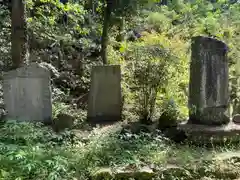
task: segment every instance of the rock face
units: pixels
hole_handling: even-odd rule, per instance
[[[120,66],[118,65],[110,65],[108,66],[94,66],[92,70],[91,79],[91,84],[89,97],[88,102],[88,118],[89,122],[94,123],[105,123],[113,121],[117,121],[121,119],[122,100],[121,97],[121,73]]]
[[[218,125],[227,124],[230,120],[226,114],[228,106],[229,99],[228,84],[228,67],[227,52],[227,48],[226,44],[218,40],[212,38],[197,36],[192,39],[192,53],[190,67],[189,97],[189,123],[207,125]]]
[[[5,108],[7,112],[7,118],[20,121],[32,121],[41,122],[45,124],[52,124],[52,104],[51,99],[50,76],[50,72],[45,68],[41,66],[36,63],[32,63],[32,64],[10,71],[4,74],[3,79],[3,93]]]

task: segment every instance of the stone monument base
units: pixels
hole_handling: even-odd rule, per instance
[[[208,144],[217,145],[222,145],[232,143],[236,143],[240,142],[240,125],[236,124],[231,121],[229,123],[224,125],[218,126],[212,126],[195,124],[191,124],[187,122],[182,123],[178,125],[178,129],[185,132],[187,136],[187,140],[191,143],[199,145],[204,145]]]

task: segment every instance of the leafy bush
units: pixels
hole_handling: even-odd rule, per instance
[[[85,179],[89,178],[90,172],[98,167],[111,164],[112,165],[128,164],[135,161],[134,157],[131,157],[134,151],[145,152],[141,147],[148,144],[149,135],[145,135],[137,136],[131,135],[131,137],[120,134],[121,130],[118,126],[112,128],[100,129],[96,129],[90,134],[88,143],[84,143],[79,139],[71,144],[67,134],[56,134],[50,129],[39,124],[25,123],[27,122],[19,123],[13,121],[9,121],[0,128],[1,132],[0,137],[1,142],[0,145],[0,166],[1,170],[0,174],[0,178],[4,180],[27,179],[45,179],[49,180],[66,179]],[[129,146],[129,141],[133,142],[131,146]],[[156,148],[160,146],[154,145],[152,146]],[[128,152],[124,150],[126,147],[129,151]],[[153,144],[158,143],[157,139]],[[148,150],[153,149],[149,147]]]
[[[151,121],[155,111],[155,107],[158,94],[162,92],[166,86],[168,81],[168,66],[177,59],[173,56],[172,56],[170,52],[160,45],[155,45],[134,47],[128,50],[127,55],[127,59],[126,60],[128,64],[128,69],[130,73],[129,81],[128,82],[135,97],[136,110],[138,115],[139,115],[140,119],[143,123],[148,123]]]
[[[87,116],[87,112],[86,111],[81,109],[77,109],[77,108],[68,104],[59,102],[55,102],[54,104],[53,102],[53,119],[56,120],[58,119],[56,118],[58,114],[63,113],[61,114],[66,114],[71,116],[75,119],[74,121],[74,125],[75,127],[79,127],[79,126],[81,127],[86,120]]]
[[[72,109],[70,105],[63,103],[61,103],[57,102],[53,104],[53,118],[57,118],[55,117],[60,113],[72,114],[71,113],[71,111]]]
[[[171,24],[171,19],[170,19],[166,16],[164,14],[157,12],[155,12],[150,14],[147,20],[149,26],[156,30],[156,31],[161,33],[162,32],[166,31],[170,28]]]
[[[0,175],[1,179],[36,179],[34,178],[43,179],[47,179],[51,180],[56,179],[67,177],[71,177],[71,170],[69,166],[70,164],[65,157],[59,155],[57,152],[65,151],[63,147],[59,146],[59,141],[67,147],[67,143],[64,143],[64,135],[56,135],[51,129],[40,124],[34,124],[25,122],[19,123],[8,120],[1,128],[0,140],[1,138],[0,150],[1,148],[0,157],[0,164],[1,171]]]
[[[171,127],[176,126],[178,121],[179,121],[180,117],[180,113],[178,107],[173,99],[168,99],[166,100],[165,100],[162,106],[162,110],[163,109],[160,117],[158,121],[158,128],[161,130]]]

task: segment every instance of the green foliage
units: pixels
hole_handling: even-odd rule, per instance
[[[178,120],[179,116],[179,112],[178,108],[173,99],[169,99],[171,100],[166,100],[163,105],[164,110],[163,113],[166,113],[167,116],[171,119],[171,118],[177,120]]]
[[[180,117],[184,118],[188,115],[187,102],[188,71],[188,63],[189,59],[188,48],[189,44],[183,41],[177,36],[169,39],[167,36],[156,33],[148,34],[150,33],[144,33],[140,41],[137,41],[133,43],[128,43],[126,42],[122,43],[121,51],[120,55],[115,53],[111,58],[112,49],[110,52],[109,60],[115,58],[115,64],[116,60],[122,64],[123,81],[122,85],[125,97],[125,108],[130,112],[125,114],[134,118],[132,113],[135,112],[135,117],[138,116],[141,120],[145,115],[147,119],[157,119],[165,109],[164,104],[167,99],[174,99],[177,105],[178,111],[180,111]]]
[[[65,157],[58,155],[57,151],[59,152],[64,151],[60,146],[56,148],[55,144],[64,140],[63,135],[55,135],[51,129],[44,127],[40,124],[33,124],[24,122],[22,123],[17,123],[14,121],[9,121],[1,127],[1,132],[0,136],[1,142],[0,146],[1,150],[0,157],[1,165],[1,173],[0,175],[1,179],[36,179],[34,178],[43,179],[48,179],[50,180],[70,177],[71,173],[71,167],[69,167],[70,164]]]
[[[171,19],[167,17],[163,14],[158,12],[154,12],[152,13],[151,13],[147,19],[149,25],[158,32],[160,33],[165,31],[168,30],[171,24]]]
[[[141,44],[145,47],[158,43],[162,44],[164,48],[170,48],[172,54],[179,58],[179,61],[174,62],[172,66],[168,66],[169,77],[164,77],[169,81],[163,93],[159,89],[157,101],[158,107],[164,111],[164,107],[162,106],[164,99],[173,98],[178,105],[178,110],[180,110],[180,117],[185,118],[187,117],[187,97],[188,93],[187,91],[189,75],[188,72],[190,55],[189,50],[191,37],[199,35],[214,36],[217,38],[226,42],[230,48],[229,56],[230,74],[230,85],[232,88],[232,102],[239,102],[238,90],[234,87],[239,78],[237,71],[239,55],[238,45],[239,34],[238,36],[239,26],[239,20],[236,20],[236,15],[240,13],[236,10],[239,9],[239,3],[229,3],[226,1],[217,1],[215,4],[208,1],[198,1],[194,2],[188,1],[173,1],[167,6],[153,7],[150,12],[145,9],[140,18],[145,19],[141,25],[145,27],[138,31],[142,33]],[[131,46],[138,46],[139,42],[130,43],[126,42],[124,46],[126,50]],[[128,64],[129,59],[128,55],[125,55],[126,62],[121,62]],[[150,34],[142,32],[144,28],[151,32]],[[134,85],[126,81],[128,84],[124,87],[131,87]],[[133,97],[129,95],[127,101],[130,102]],[[132,72],[132,68],[125,70]],[[238,109],[239,109],[239,105],[233,105]],[[136,61],[142,58],[137,57]],[[135,102],[133,106],[137,106]],[[138,63],[141,64],[141,59]],[[158,33],[154,33],[155,30]],[[127,71],[126,74],[130,74]]]
[[[156,44],[156,45],[133,47],[128,49],[129,52],[126,52],[128,67],[130,73],[129,82],[127,83],[131,84],[131,88],[135,96],[137,112],[143,122],[147,123],[147,121],[151,121],[155,111],[156,100],[158,96],[158,93],[162,92],[166,86],[169,75],[168,68],[170,64],[174,63],[177,58],[172,56],[170,52],[166,49],[160,45]]]
[[[1,70],[3,70],[7,67],[9,66],[10,62],[10,53],[9,53],[11,49],[10,36],[10,32],[11,32],[9,27],[11,26],[10,23],[10,17],[6,7],[4,7],[0,6],[1,11],[0,12],[0,19],[1,17],[0,26],[1,30],[0,35],[0,54],[1,54],[0,58],[1,66]]]
[[[31,145],[37,143],[44,143],[48,142],[52,132],[47,128],[43,128],[41,124],[33,124],[25,122],[24,122],[17,124],[16,121],[12,120],[8,120],[1,128],[1,142],[10,143],[15,143],[21,145],[21,144],[26,145]],[[40,131],[36,131],[37,128]]]
[[[156,103],[159,108],[156,112],[163,112],[165,107],[161,107],[166,99],[173,98],[178,106],[182,117],[187,116],[187,98],[189,49],[190,45],[190,38],[197,35],[206,35],[215,36],[219,39],[225,41],[230,47],[229,57],[230,63],[230,83],[232,91],[231,99],[232,103],[239,102],[238,88],[235,85],[239,78],[237,71],[239,63],[238,60],[240,56],[239,51],[239,2],[234,3],[226,1],[189,1],[175,0],[167,3],[167,6],[160,5],[160,1],[147,0],[135,1],[124,1],[116,1],[113,7],[112,18],[113,22],[109,36],[108,58],[110,63],[117,63],[122,65],[124,79],[122,83],[123,85],[126,103],[131,106],[135,107],[139,96],[135,96],[131,89],[135,84],[127,79],[134,78],[129,60],[131,53],[124,52],[131,52],[134,46],[139,47],[139,44],[146,49],[157,44],[164,49],[170,49],[171,54],[179,59],[179,61],[171,63],[167,69],[168,74],[165,78],[168,83],[159,88],[157,94]],[[64,92],[69,92],[64,99],[68,97],[78,97],[86,93],[89,89],[90,73],[92,65],[99,64],[100,38],[102,29],[103,13],[103,1],[69,1],[65,6],[57,0],[27,0],[28,18],[28,27],[30,40],[31,54],[30,59],[34,61],[44,61],[50,63],[66,77],[60,86],[56,85]],[[4,70],[10,63],[10,17],[6,7],[1,8],[0,16],[1,20],[0,26],[2,30],[0,34],[0,40],[1,66]],[[131,30],[136,29],[141,35],[140,40],[135,42],[126,41],[119,44],[115,42],[118,31],[119,24],[117,20],[120,16],[124,16],[126,21],[124,31],[126,34]],[[145,59],[143,55],[138,55],[135,63],[139,70],[139,73],[149,68],[147,61],[142,60],[142,69],[140,58]],[[64,14],[67,14],[68,22],[64,23],[62,18]],[[89,5],[93,2],[93,6]],[[152,107],[149,103],[148,107]]]
[[[217,38],[226,42],[230,49],[229,56],[231,100],[235,112],[239,113],[240,91],[239,86],[240,28],[239,23],[240,9],[239,2],[233,3],[223,0],[214,2],[201,0],[191,1],[175,0],[168,2],[167,6],[159,5],[159,1],[142,0],[126,1],[118,1],[112,12],[113,22],[109,36],[108,59],[111,64],[121,64],[123,77],[122,84],[125,99],[124,110],[125,119],[131,121],[137,118],[146,119],[158,119],[162,113],[166,112],[170,119],[186,119],[188,115],[187,101],[189,72],[190,46],[190,38],[197,35],[217,36]],[[208,176],[216,179],[233,177],[237,180],[239,172],[239,163],[216,161],[207,162],[203,161],[223,150],[207,150],[185,146],[180,146],[168,143],[158,134],[135,134],[117,129],[95,129],[89,136],[72,139],[72,132],[65,132],[61,134],[55,134],[50,128],[44,127],[40,124],[20,123],[11,121],[1,126],[0,132],[0,179],[6,180],[23,179],[87,179],[97,168],[109,165],[112,167],[143,166],[147,164],[153,164],[160,168],[166,168],[168,164],[174,164],[183,167],[185,172],[192,172],[183,176],[186,178],[199,179],[203,176]],[[66,113],[74,116],[80,125],[86,118],[86,111],[74,107],[74,98],[78,98],[87,93],[89,88],[91,66],[99,64],[100,38],[102,32],[103,10],[103,1],[93,1],[95,6],[89,7],[89,1],[70,1],[65,6],[57,0],[27,0],[29,41],[32,61],[45,62],[52,64],[59,71],[61,83],[53,79],[54,94],[56,85],[60,90],[56,95],[53,106],[54,118],[59,113]],[[0,5],[0,55],[0,64],[1,70],[5,71],[11,62],[11,43],[10,14],[5,6]],[[127,40],[117,44],[115,40],[119,30],[117,18],[124,16],[126,21],[124,29],[126,34],[133,29],[139,32],[142,37],[132,42]],[[161,179],[172,179],[181,178],[181,174],[170,171],[170,173],[160,173]],[[177,105],[173,107],[167,103],[170,98]],[[67,14],[68,22],[63,21],[63,14]]]
[[[134,0],[130,1],[126,0],[119,0],[121,1],[115,1],[118,3],[114,4],[114,8],[113,11],[116,15],[121,16],[129,16],[133,15],[143,8],[143,7],[145,8],[152,5],[157,2],[159,1],[157,0]]]
[[[70,105],[64,103],[60,103],[58,102],[54,104],[53,105],[53,118],[57,118],[55,117],[60,113],[64,113],[69,114],[73,113],[71,111],[72,109]]]
[[[29,179],[44,179],[49,180],[78,179],[82,180],[89,179],[92,174],[98,169],[103,167],[110,166],[112,170],[123,169],[137,169],[151,164],[151,167],[155,169],[155,173],[162,179],[174,179],[184,177],[190,177],[194,179],[198,179],[204,176],[217,178],[222,177],[236,179],[239,172],[238,160],[230,159],[228,155],[225,157],[223,152],[236,152],[230,156],[237,157],[239,153],[228,147],[228,149],[221,148],[207,149],[187,146],[180,146],[171,144],[158,133],[145,133],[135,134],[124,130],[118,125],[93,130],[88,137],[87,141],[80,137],[70,144],[71,139],[67,138],[67,134],[55,134],[50,128],[44,127],[40,124],[22,123],[18,123],[10,121],[1,126],[0,141],[1,139],[0,148],[0,178],[4,180]],[[176,173],[175,168],[181,172],[189,171],[191,174],[181,173]],[[174,169],[167,167],[174,162]]]
[[[55,28],[60,28],[60,30],[64,30],[64,27],[59,26],[55,26],[64,23],[61,20],[63,14],[64,16],[64,12],[68,14],[68,18],[67,27],[72,29],[72,32],[68,32],[68,34],[75,33],[83,34],[87,34],[89,32],[85,28],[81,28],[80,25],[84,23],[85,19],[84,20],[84,16],[86,13],[82,4],[76,3],[68,3],[64,6],[60,1],[54,0],[47,0],[49,1],[42,0],[39,2],[35,0],[28,0],[27,3],[28,11],[30,12],[30,16],[28,19],[29,25],[30,27],[41,28],[42,31],[46,31],[46,27],[48,29],[52,27],[54,28],[50,30],[58,30]],[[37,6],[37,3],[41,3],[38,8],[34,7]],[[40,24],[44,26],[39,26]]]
[[[52,116],[54,120],[57,120],[57,115],[61,113],[64,114],[70,115],[70,116],[74,117],[75,120],[74,125],[75,126],[77,127],[80,126],[86,121],[87,115],[86,111],[85,111],[81,109],[76,109],[76,107],[70,105],[65,103],[60,102],[56,102],[54,103],[53,104],[53,116]]]

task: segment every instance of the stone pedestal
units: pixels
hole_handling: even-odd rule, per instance
[[[214,126],[195,124],[183,123],[178,126],[178,128],[182,131],[184,131],[187,137],[188,142],[191,143],[199,145],[211,145],[209,146],[216,145],[224,145],[232,143],[239,143],[240,141],[240,126],[236,124],[233,122],[229,122],[229,123],[224,125],[218,126]]]
[[[192,51],[190,67],[189,97],[189,123],[195,124],[208,125],[220,125],[229,123],[229,118],[227,112],[229,102],[228,81],[228,67],[227,52],[227,48],[226,44],[218,40],[212,38],[206,37],[199,36],[192,38]]]
[[[95,66],[92,68],[91,79],[91,84],[88,102],[88,121],[91,123],[97,123],[101,124],[104,123],[108,123],[121,120],[122,101],[121,98],[121,74],[120,65],[108,65],[106,66]]]
[[[45,68],[33,62],[32,64],[10,71],[4,74],[3,79],[3,91],[5,108],[7,112],[7,118],[13,120],[22,121],[41,122],[45,124],[52,124],[52,105],[51,100],[50,77],[50,72]]]

